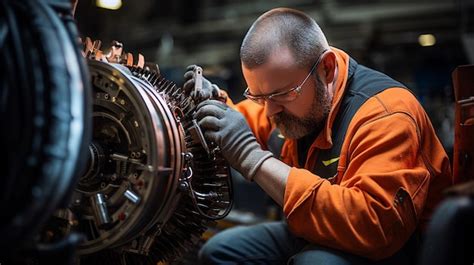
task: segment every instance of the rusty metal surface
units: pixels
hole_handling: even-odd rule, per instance
[[[474,180],[474,65],[468,65],[464,66],[459,66],[453,73],[453,80],[455,99],[455,136],[453,162],[453,172],[454,182],[459,183]]]

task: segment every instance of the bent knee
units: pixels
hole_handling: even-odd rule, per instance
[[[315,245],[310,245],[304,249],[299,253],[293,256],[289,259],[288,264],[295,265],[311,264],[326,265],[341,265],[358,264],[362,264],[363,258],[358,257],[338,250]]]
[[[198,254],[199,264],[232,264],[231,260],[236,259],[236,254],[234,248],[239,245],[239,238],[246,227],[236,227],[231,229],[225,230],[215,235],[208,240],[201,248]]]

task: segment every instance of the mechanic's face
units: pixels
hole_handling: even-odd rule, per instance
[[[328,92],[327,87],[318,76],[316,68],[302,86],[300,93],[294,100],[287,102],[282,102],[270,99],[265,100],[264,105],[267,117],[277,126],[285,137],[292,139],[297,139],[302,137],[317,129],[322,128],[331,106],[331,99]],[[248,86],[248,93],[255,96],[264,95],[269,95],[275,93],[287,91],[299,86],[309,74],[310,69],[296,67],[291,53],[286,49],[280,49],[278,52],[273,54],[268,62],[263,65],[253,69],[248,69],[242,64],[243,74]]]

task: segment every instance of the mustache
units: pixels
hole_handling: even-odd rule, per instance
[[[295,116],[289,113],[284,112],[286,111],[281,111],[281,112],[276,114],[271,117],[270,118],[271,121],[276,123],[280,123],[284,121],[295,121],[299,119]]]

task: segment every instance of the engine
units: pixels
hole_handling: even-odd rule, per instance
[[[102,51],[100,41],[93,42],[86,38],[80,51],[75,26],[69,15],[66,3],[49,4],[36,0],[18,1],[3,0],[2,18],[6,18],[8,31],[3,41],[2,55],[7,59],[7,66],[2,77],[2,124],[11,124],[6,131],[2,129],[2,144],[6,147],[8,158],[4,166],[8,169],[3,177],[6,184],[2,189],[2,207],[7,215],[0,228],[5,236],[0,243],[3,248],[9,250],[4,256],[15,261],[26,262],[48,256],[60,264],[67,263],[56,259],[66,253],[86,264],[102,263],[105,257],[112,264],[155,264],[159,261],[175,259],[199,243],[202,233],[217,220],[227,215],[232,206],[232,186],[229,167],[214,144],[207,142],[193,116],[197,102],[184,94],[180,87],[161,76],[157,65],[146,63],[140,54],[134,61],[132,54],[123,52],[123,45],[115,41],[109,49]]]

